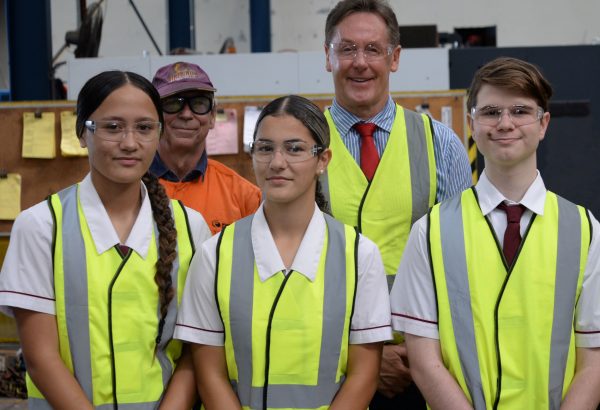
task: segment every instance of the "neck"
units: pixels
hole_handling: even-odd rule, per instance
[[[500,169],[497,167],[492,167],[488,168],[486,164],[485,171],[486,175],[492,184],[508,199],[515,202],[520,202],[523,197],[537,176],[537,167],[512,167],[508,169]]]
[[[351,113],[356,116],[362,120],[367,120],[375,116],[382,111],[387,103],[387,98],[380,103],[376,105],[367,104],[363,105],[357,105],[349,106],[338,100],[338,104],[347,111]]]
[[[164,138],[158,146],[158,152],[163,163],[181,180],[190,172],[195,168],[205,149],[205,144],[204,142],[200,144],[192,150],[185,148],[176,148],[171,145]]]
[[[142,203],[140,181],[128,184],[103,183],[92,175],[92,181],[103,205],[116,231],[121,243],[125,243],[137,218]]]
[[[265,217],[274,238],[278,236],[303,236],[309,224],[314,212],[314,200],[309,206],[297,202],[293,204],[281,204],[265,201],[264,206]]]

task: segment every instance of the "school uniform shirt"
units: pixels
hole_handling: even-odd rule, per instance
[[[437,309],[437,304],[428,253],[427,234],[427,215],[415,223],[409,237],[402,261],[391,292],[392,320],[394,330],[428,338],[439,339]],[[590,212],[592,238],[584,274],[581,293],[575,309],[575,347],[591,348],[600,347],[600,276],[600,224]],[[505,198],[489,180],[484,171],[475,187],[482,213],[489,219],[501,248],[507,224],[505,212],[496,208],[503,201],[509,205],[516,203]],[[520,222],[520,232],[523,237],[533,214],[543,215],[546,196],[546,188],[539,173],[519,203],[526,207]]]
[[[224,330],[215,298],[214,286],[215,282],[216,250],[218,239],[217,235],[204,243],[192,259],[175,329],[174,338],[198,344],[224,346]],[[354,313],[352,317],[349,339],[349,344],[362,344],[383,341],[391,339],[390,309],[387,283],[383,265],[378,249],[372,241],[361,235],[359,239],[357,262],[358,274]],[[282,271],[287,271],[268,226],[261,204],[253,219],[251,229],[252,246],[259,277],[262,282]],[[317,272],[326,232],[326,224],[323,214],[315,204],[315,210],[290,269],[303,275],[313,281]]]
[[[7,251],[0,275],[0,311],[12,317],[12,307],[55,315],[55,302],[52,240],[54,223],[51,212],[45,200],[23,211],[14,222]],[[80,184],[79,189],[80,203],[94,243],[100,255],[120,243],[118,236],[88,174]],[[147,255],[154,228],[151,206],[145,185],[140,183],[142,202],[139,212],[129,235],[124,244],[145,259]],[[186,207],[194,245],[199,248],[202,242],[210,237],[210,230],[199,213]]]

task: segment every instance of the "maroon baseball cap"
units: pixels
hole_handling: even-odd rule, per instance
[[[212,92],[216,91],[206,72],[195,64],[184,62],[178,62],[161,67],[157,72],[152,81],[152,83],[158,91],[162,98],[184,91],[193,90],[199,90]]]

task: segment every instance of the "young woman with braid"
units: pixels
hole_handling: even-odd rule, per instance
[[[331,157],[327,122],[321,110],[307,99],[295,95],[277,98],[264,108],[258,119],[252,147],[253,168],[263,195],[263,202],[255,214],[239,220],[203,244],[191,264],[174,337],[190,342],[199,390],[206,409],[324,409],[365,410],[375,391],[383,341],[391,338],[389,299],[382,260],[376,244],[327,214],[327,205],[320,191],[319,176],[325,172]]]
[[[195,399],[194,378],[189,352],[172,338],[176,315],[188,267],[196,246],[211,235],[200,214],[168,199],[158,181],[146,173],[154,155],[162,131],[162,113],[159,94],[145,78],[131,72],[109,71],[96,75],[85,84],[78,96],[76,130],[82,147],[88,147],[90,172],[83,181],[65,189],[21,213],[15,221],[0,278],[0,304],[5,312],[15,316],[28,373],[29,409],[157,409],[190,409]]]

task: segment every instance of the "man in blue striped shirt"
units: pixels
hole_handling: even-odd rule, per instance
[[[399,265],[411,225],[424,214],[434,203],[450,197],[469,187],[472,183],[470,166],[466,152],[460,140],[452,130],[439,122],[405,109],[394,103],[390,95],[389,76],[398,69],[400,52],[399,26],[394,12],[384,0],[341,0],[327,16],[325,34],[326,69],[333,74],[335,98],[327,114],[331,132],[332,161],[321,181],[334,216],[348,224],[356,226],[380,247],[390,287]],[[412,381],[407,365],[405,344],[386,344],[384,349],[377,393],[369,409],[425,408],[424,402]],[[366,122],[373,135],[360,135],[356,125]],[[365,168],[376,166],[374,174]],[[365,150],[367,145],[374,145],[376,149]]]

